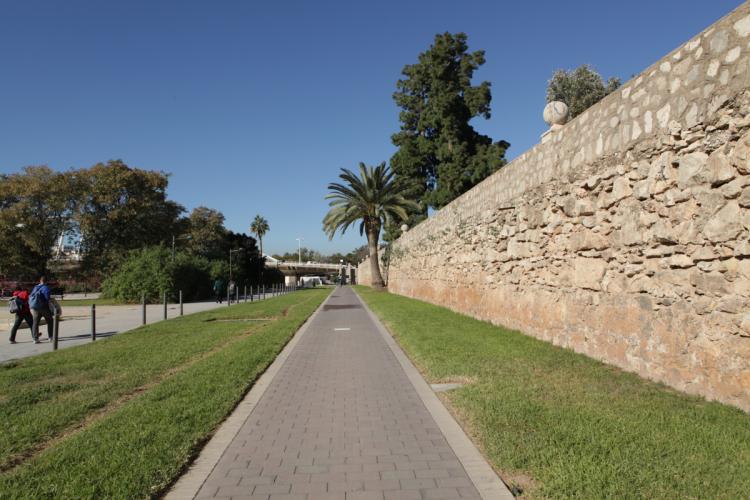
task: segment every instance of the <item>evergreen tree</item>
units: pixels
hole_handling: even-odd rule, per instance
[[[401,130],[392,136],[392,143],[399,148],[390,160],[398,190],[407,198],[420,202],[421,211],[407,221],[411,225],[426,217],[428,207],[441,208],[505,164],[504,154],[509,145],[506,141],[493,142],[491,138],[477,132],[470,124],[470,120],[476,117],[490,118],[491,84],[485,81],[473,87],[471,82],[474,72],[485,62],[484,51],[467,52],[467,37],[465,33],[436,35],[433,45],[425,52],[420,54],[416,64],[405,66],[393,97],[400,108]]]

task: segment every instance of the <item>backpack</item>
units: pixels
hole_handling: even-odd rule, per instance
[[[12,314],[17,314],[21,312],[23,307],[23,305],[22,300],[18,297],[13,296],[10,300],[9,298],[9,312]]]
[[[43,285],[36,285],[32,291],[29,297],[29,305],[31,309],[44,309],[49,306],[47,300],[41,292]]]

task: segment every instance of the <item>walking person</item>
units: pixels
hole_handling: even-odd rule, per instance
[[[218,277],[213,284],[213,289],[215,297],[217,303],[221,304],[223,300],[223,288],[224,290],[223,281]]]
[[[50,308],[50,301],[51,297],[50,290],[46,282],[46,276],[41,276],[38,284],[34,287],[29,295],[29,305],[33,322],[32,327],[32,336],[36,344],[40,343],[39,333],[39,329],[41,318],[46,319],[48,336],[51,342],[53,338],[53,317]]]
[[[16,286],[12,296],[17,302],[15,313],[15,320],[10,333],[10,343],[15,344],[17,331],[24,320],[26,322],[30,330],[32,330],[33,321],[28,302],[29,296],[29,292],[20,286]]]

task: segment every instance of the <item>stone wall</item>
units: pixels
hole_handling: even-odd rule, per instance
[[[544,339],[678,388],[750,410],[750,81],[750,3],[745,4],[655,64],[558,131],[549,132],[539,144],[404,235],[394,244],[389,272],[390,291],[425,300]],[[367,283],[368,261],[360,265],[360,282]]]

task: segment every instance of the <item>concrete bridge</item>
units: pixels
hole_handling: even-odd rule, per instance
[[[282,272],[285,276],[285,283],[289,285],[297,283],[299,279],[305,276],[327,276],[332,278],[343,274],[346,278],[347,283],[356,283],[356,267],[348,263],[341,263],[337,264],[333,263],[306,262],[284,261],[265,255],[265,266],[268,268],[275,268]]]

